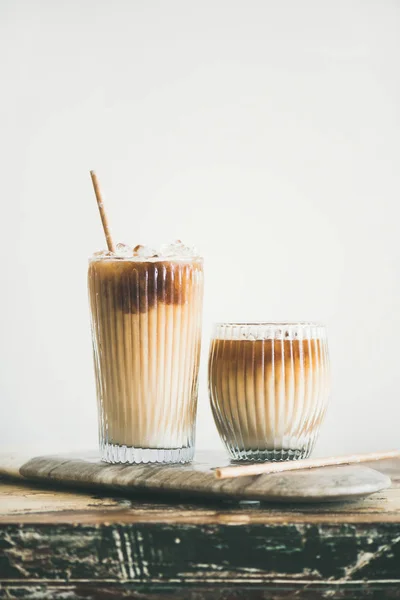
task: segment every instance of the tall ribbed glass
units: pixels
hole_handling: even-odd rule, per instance
[[[209,392],[214,419],[220,435],[231,457],[236,460],[288,460],[308,457],[313,449],[326,409],[329,397],[329,361],[326,331],[324,326],[312,323],[254,323],[244,324],[224,323],[216,325],[210,347],[209,364]]]
[[[203,270],[202,259],[184,258],[137,260],[139,259],[113,257],[92,258],[89,263],[88,281],[98,405],[100,446],[102,459],[107,462],[188,462],[193,458],[198,385],[203,287]]]

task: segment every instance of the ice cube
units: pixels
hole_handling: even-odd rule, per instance
[[[193,258],[198,256],[198,254],[197,250],[195,246],[184,246],[181,250],[180,254],[183,256],[190,258]]]
[[[156,257],[158,256],[157,252],[153,249],[147,246],[141,245],[137,245],[133,250],[133,255],[140,258],[151,258]]]
[[[175,250],[174,249],[173,244],[162,244],[160,248],[160,253],[162,257],[166,257],[171,256],[175,254]]]
[[[170,257],[174,256],[179,257],[193,257],[197,256],[197,250],[193,247],[187,246],[180,241],[179,239],[174,242],[169,244],[165,244],[161,246],[161,255],[165,257]]]
[[[116,255],[120,257],[130,257],[133,255],[133,251],[132,247],[126,244],[122,243],[117,243],[116,248]]]

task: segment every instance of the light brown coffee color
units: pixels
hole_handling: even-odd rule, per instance
[[[227,447],[239,450],[279,450],[283,449],[302,450],[318,430],[326,409],[329,383],[328,360],[326,343],[318,339],[268,339],[262,340],[214,339],[211,344],[209,368],[209,379],[211,404],[215,421],[220,434]]]
[[[193,442],[198,382],[198,371],[201,335],[203,272],[201,259],[141,260],[108,258],[91,260],[89,267],[88,280],[94,347],[94,357],[100,418],[100,438],[103,443],[140,448],[164,449],[190,447]]]

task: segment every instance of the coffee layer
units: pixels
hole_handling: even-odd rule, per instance
[[[114,307],[126,313],[145,312],[158,303],[182,305],[190,301],[194,286],[202,279],[202,260],[177,260],[143,261],[124,259],[104,259],[90,261],[88,277],[89,286],[93,285],[102,297],[112,300]]]
[[[100,422],[100,438],[102,443],[139,448],[168,449],[190,447],[193,442],[197,397],[199,356],[200,350],[203,279],[201,263],[176,262],[146,263],[112,260],[91,262],[89,269],[89,294],[91,306],[95,365]]]
[[[214,339],[211,344],[209,370],[211,404],[215,421],[221,436],[228,447],[238,450],[301,450],[315,438],[326,409],[329,385],[329,372],[326,342],[318,339],[298,340],[276,339],[254,340],[236,340]]]

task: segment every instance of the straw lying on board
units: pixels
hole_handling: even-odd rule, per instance
[[[267,474],[305,469],[358,463],[400,457],[400,451],[396,450],[391,451],[370,453],[347,455],[323,458],[307,459],[283,462],[270,462],[253,464],[222,467],[216,469],[215,474],[216,478],[221,479],[235,478],[254,475]]]

